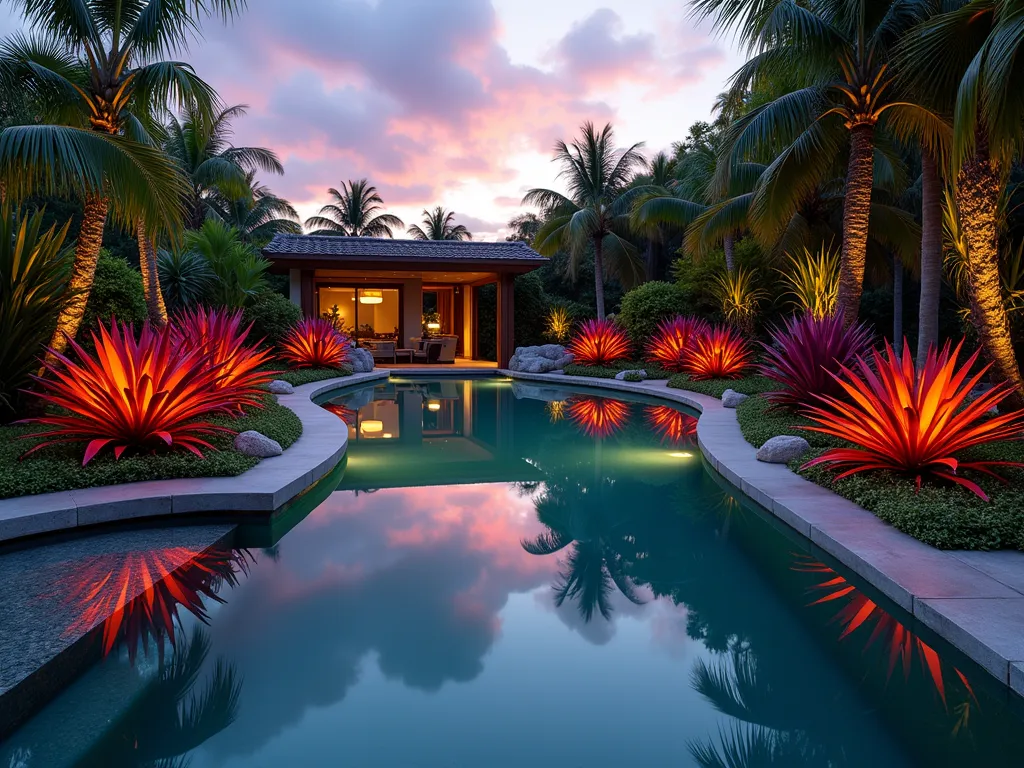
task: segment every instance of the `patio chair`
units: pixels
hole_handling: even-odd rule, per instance
[[[426,343],[424,351],[419,351],[413,352],[412,358],[413,362],[425,362],[429,364],[434,364],[438,362],[443,346],[442,342],[436,342],[432,341]]]
[[[389,360],[393,363],[397,362],[396,353],[396,342],[376,342],[371,348],[371,354],[375,361],[379,359],[382,360]]]

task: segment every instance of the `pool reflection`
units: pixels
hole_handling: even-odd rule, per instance
[[[109,632],[121,642],[178,632],[180,642],[135,704],[89,744],[90,764],[135,764],[186,756],[194,767],[263,764],[447,765],[452,764],[807,766],[1014,765],[1024,736],[1001,691],[945,647],[920,634],[790,536],[721,490],[696,456],[694,416],[661,404],[575,394],[553,388],[478,382],[408,380],[343,394],[327,403],[352,441],[342,485],[268,552],[252,558],[225,550],[206,560],[167,552],[127,564],[80,564],[72,593],[82,612],[107,613],[120,583],[169,570],[141,607],[127,606]],[[56,759],[24,766],[74,764]]]

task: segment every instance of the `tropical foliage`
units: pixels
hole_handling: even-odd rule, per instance
[[[855,447],[833,449],[807,463],[805,467],[823,465],[840,470],[837,479],[864,472],[887,470],[913,477],[918,488],[925,476],[960,484],[987,501],[987,497],[978,484],[959,473],[965,469],[995,475],[994,467],[1013,463],[960,458],[956,455],[970,448],[1001,440],[1020,439],[1024,426],[1024,411],[1011,411],[992,416],[989,412],[1003,402],[1013,389],[1009,383],[1002,383],[973,398],[971,394],[990,366],[983,366],[972,373],[980,352],[973,353],[962,366],[956,365],[963,343],[952,349],[948,342],[941,351],[933,349],[920,371],[916,367],[908,344],[899,358],[887,342],[884,353],[874,350],[869,359],[859,358],[854,367],[840,366],[839,381],[847,400],[825,395],[818,397],[819,405],[806,407],[805,413],[815,424],[804,429],[833,436],[852,443]]]
[[[752,366],[752,347],[740,331],[733,326],[725,325],[716,325],[703,334],[695,336],[693,343],[684,356],[683,371],[693,379],[697,380],[712,379],[732,379],[742,377]]]
[[[201,457],[201,449],[211,447],[206,438],[215,433],[231,431],[208,421],[211,416],[236,412],[243,407],[260,407],[262,392],[245,381],[234,387],[217,387],[222,371],[211,364],[202,349],[181,350],[170,327],[155,328],[146,323],[137,333],[134,328],[116,323],[93,334],[95,355],[91,355],[72,339],[69,343],[76,360],[54,352],[56,363],[46,363],[47,377],[35,377],[41,389],[40,400],[61,410],[26,420],[43,428],[24,437],[44,439],[29,454],[55,443],[85,443],[83,466],[108,447],[118,459],[127,451],[151,451],[179,447]]]
[[[270,264],[258,254],[253,247],[242,241],[238,231],[214,219],[207,219],[200,229],[186,233],[185,248],[198,254],[203,258],[214,278],[207,291],[208,298],[216,304],[231,308],[240,308],[265,287],[265,274]]]
[[[347,361],[349,352],[349,339],[336,329],[333,323],[321,318],[306,318],[297,323],[284,337],[280,343],[281,357],[294,366],[300,368],[308,367],[317,368],[339,368]]]
[[[870,330],[864,325],[845,326],[842,319],[837,316],[815,317],[811,312],[786,319],[783,326],[774,328],[770,332],[770,343],[762,343],[764,359],[757,367],[760,374],[778,384],[781,389],[763,395],[774,404],[794,410],[814,401],[815,396],[841,398],[844,393],[838,377],[843,367],[849,367],[870,350],[872,336]]]
[[[678,373],[684,370],[687,355],[699,336],[706,334],[710,330],[710,326],[703,318],[678,316],[661,322],[646,347],[646,355],[648,360],[656,363],[666,370]]]
[[[337,235],[353,237],[393,237],[393,230],[401,228],[404,224],[397,216],[383,212],[384,202],[376,188],[365,179],[342,182],[341,190],[330,188],[328,192],[332,201],[321,208],[319,214],[307,220],[304,226],[315,235]]]
[[[788,294],[797,310],[810,314],[814,318],[832,317],[836,312],[839,287],[839,252],[822,246],[816,254],[805,248],[798,257],[787,253],[788,265],[779,271],[782,279],[788,288]]]
[[[472,239],[472,233],[463,225],[454,223],[455,212],[448,211],[439,206],[431,210],[423,210],[422,227],[418,225],[413,225],[408,228],[408,234],[417,240],[463,241]]]
[[[171,332],[180,351],[187,354],[197,350],[205,359],[207,365],[218,374],[213,384],[215,390],[249,390],[269,384],[277,373],[264,368],[272,359],[271,351],[257,347],[261,340],[251,341],[249,337],[252,326],[244,326],[241,310],[220,310],[199,307],[181,312],[174,320]]]
[[[567,351],[574,355],[574,362],[579,365],[594,366],[606,366],[617,361],[629,359],[631,348],[629,338],[624,330],[611,320],[590,320],[581,324],[567,346]]]

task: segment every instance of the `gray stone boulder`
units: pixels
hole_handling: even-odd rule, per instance
[[[371,353],[366,349],[357,347],[350,350],[349,358],[348,362],[351,366],[353,373],[364,373],[373,372],[375,365],[374,360]]]
[[[726,389],[723,394],[721,399],[723,407],[728,408],[736,408],[743,402],[748,399],[747,395],[739,393],[731,389]]]
[[[646,370],[640,369],[633,370],[627,370],[621,371],[615,375],[615,380],[624,381],[628,379],[633,379],[637,377],[642,380],[647,379],[647,374]],[[633,377],[629,375],[633,373]]]
[[[278,456],[284,452],[279,443],[256,431],[245,431],[236,436],[234,443],[234,448],[244,455],[263,458]]]
[[[274,380],[269,384],[268,389],[271,394],[280,395],[287,395],[295,393],[292,385],[285,381],[281,380]]]
[[[567,352],[563,346],[554,344],[540,346],[524,347],[518,347],[510,361],[508,368],[512,371],[530,373],[543,373],[562,372],[565,366],[573,362],[573,355]]]
[[[784,435],[774,437],[765,442],[757,452],[756,457],[758,461],[776,464],[784,464],[805,454],[810,448],[808,441],[802,437]]]

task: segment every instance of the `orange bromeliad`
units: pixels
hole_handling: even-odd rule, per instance
[[[858,357],[855,369],[840,365],[841,376],[834,376],[850,402],[819,395],[820,406],[809,406],[803,413],[817,424],[803,429],[837,437],[855,444],[855,448],[836,448],[805,464],[805,468],[823,464],[843,469],[836,479],[871,470],[888,470],[912,475],[919,489],[923,476],[928,474],[962,485],[987,501],[986,493],[974,482],[957,474],[960,469],[973,470],[998,478],[992,466],[1024,466],[1016,462],[992,461],[960,461],[955,454],[968,448],[1002,440],[1024,438],[1024,410],[990,416],[989,412],[1012,392],[1012,385],[1005,383],[996,386],[972,400],[968,397],[990,366],[981,367],[973,376],[969,374],[981,351],[977,351],[958,369],[956,363],[963,341],[952,352],[948,342],[940,352],[932,349],[919,372],[906,342],[901,360],[887,342],[884,354],[874,349],[870,361]]]
[[[331,368],[339,368],[348,360],[349,349],[348,338],[338,330],[330,321],[320,318],[307,318],[296,324],[286,335],[281,343],[281,354],[286,361],[298,367]]]
[[[258,370],[272,358],[271,350],[261,350],[255,345],[245,345],[252,326],[243,328],[241,310],[223,311],[200,307],[190,310],[185,310],[174,319],[171,332],[182,350],[198,349],[207,356],[208,364],[219,372],[216,389],[227,389],[237,387],[254,387],[266,384],[274,379],[276,371]]]
[[[231,430],[205,420],[214,415],[236,413],[241,407],[262,407],[263,392],[249,384],[217,389],[220,372],[210,364],[202,350],[181,351],[168,327],[156,329],[144,323],[137,341],[132,326],[114,322],[109,331],[104,326],[94,335],[95,357],[72,340],[68,342],[79,362],[52,351],[54,362],[45,364],[46,378],[36,378],[43,390],[38,396],[46,403],[63,410],[24,421],[46,428],[23,438],[45,438],[27,454],[53,444],[87,442],[83,463],[87,464],[108,445],[119,459],[127,449],[146,450],[179,446],[201,457],[201,448],[213,448],[204,438]]]
[[[567,347],[567,351],[573,354],[575,364],[590,366],[605,366],[620,360],[627,360],[630,356],[630,342],[625,330],[610,320],[592,320],[583,323]]]
[[[645,349],[648,361],[656,363],[666,370],[674,372],[683,372],[687,352],[695,343],[697,338],[707,333],[711,326],[702,318],[678,316],[661,322]]]
[[[695,380],[716,379],[734,379],[742,377],[752,363],[752,351],[749,344],[735,327],[726,325],[718,325],[695,338],[693,344],[684,354],[683,370]]]
[[[649,406],[644,409],[648,422],[657,435],[661,438],[662,443],[670,443],[674,446],[691,445],[695,443],[697,435],[697,418],[669,406]]]

